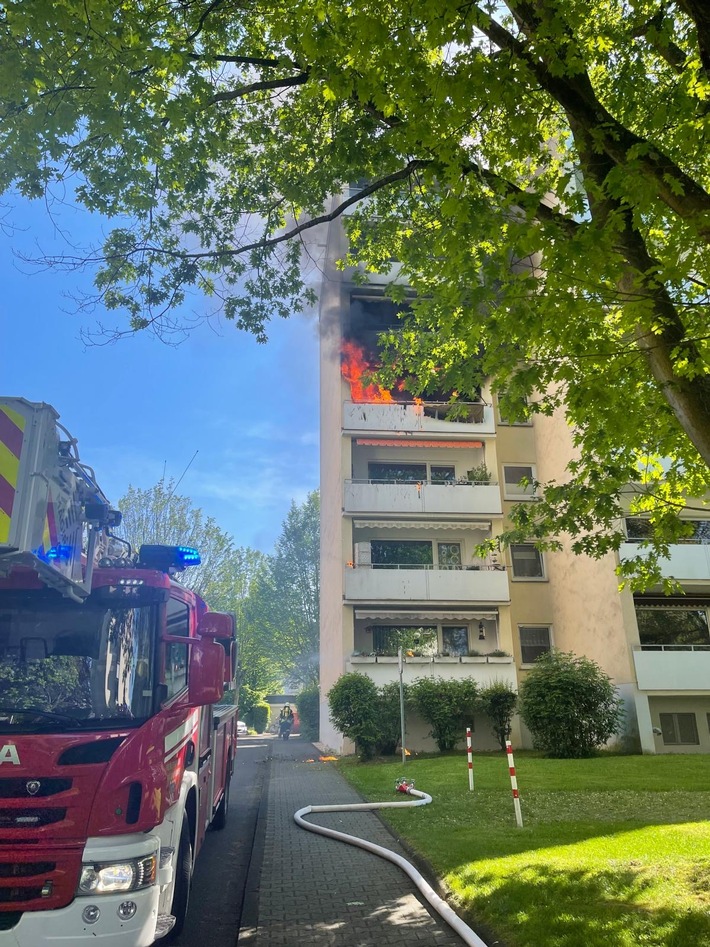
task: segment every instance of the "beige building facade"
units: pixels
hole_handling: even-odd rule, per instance
[[[481,685],[504,680],[515,689],[538,656],[553,647],[591,657],[613,678],[627,710],[620,745],[649,752],[710,752],[710,541],[710,522],[699,521],[695,540],[673,549],[667,567],[689,593],[683,600],[619,593],[614,554],[597,561],[565,551],[543,554],[527,543],[516,544],[499,556],[478,559],[475,547],[502,532],[512,503],[535,502],[530,482],[561,478],[574,449],[563,415],[535,418],[528,424],[508,424],[500,418],[492,392],[484,386],[477,399],[454,416],[444,399],[415,401],[403,391],[383,392],[361,378],[376,356],[376,334],[396,322],[396,309],[383,292],[393,273],[372,277],[366,286],[353,282],[352,273],[335,266],[346,250],[341,226],[329,226],[320,296],[321,568],[321,743],[338,753],[353,751],[330,721],[326,694],[344,672],[359,671],[381,685],[398,679],[397,646],[405,646],[404,682],[423,677],[472,677]],[[425,723],[408,718],[406,743],[410,751],[435,748]],[[494,750],[496,743],[485,720],[474,721],[474,746]],[[643,525],[630,518],[629,541],[619,555],[633,555]],[[529,735],[516,719],[512,739],[515,746],[531,746]]]

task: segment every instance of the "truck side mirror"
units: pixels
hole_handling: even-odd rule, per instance
[[[234,617],[229,613],[209,612],[204,615],[200,621],[197,629],[197,633],[200,637],[224,640],[224,639],[231,640],[235,639],[235,624]]]
[[[196,707],[217,703],[222,699],[224,692],[225,660],[225,652],[221,645],[211,640],[193,640],[190,645],[189,652],[188,688],[187,703],[189,707]]]

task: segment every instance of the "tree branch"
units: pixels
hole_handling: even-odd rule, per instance
[[[306,83],[309,77],[308,70],[297,76],[278,79],[264,80],[232,90],[217,93],[210,99],[208,104],[211,105],[221,101],[231,101],[245,96],[257,91],[279,89],[297,86]]]
[[[655,184],[658,198],[683,219],[697,221],[699,234],[706,240],[710,240],[710,196],[696,181],[683,171],[653,143],[642,139],[619,122],[607,111],[597,97],[587,71],[569,70],[561,77],[560,62],[553,64],[537,55],[532,55],[524,44],[505,29],[478,5],[474,5],[477,16],[475,25],[498,46],[507,50],[527,65],[544,90],[558,102],[570,120],[589,133],[593,133],[597,143],[616,165],[624,166],[629,160],[629,151],[634,148],[634,160]],[[534,34],[540,25],[536,7],[526,3],[508,0],[508,4],[529,34]],[[567,45],[572,47],[573,39],[570,35]],[[582,58],[577,55],[575,61],[579,62]]]

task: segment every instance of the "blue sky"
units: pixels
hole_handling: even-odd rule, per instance
[[[6,232],[0,232],[0,333],[3,368],[1,394],[52,403],[79,445],[81,460],[94,468],[99,484],[115,504],[129,486],[150,487],[164,474],[179,478],[198,450],[177,491],[206,512],[239,544],[270,552],[292,501],[302,502],[309,491],[318,488],[318,367],[316,317],[298,317],[273,323],[268,344],[262,346],[221,318],[194,328],[184,343],[171,347],[145,333],[105,345],[86,345],[80,337],[81,330],[97,323],[116,325],[117,313],[78,313],[74,298],[80,289],[90,290],[91,274],[41,270],[18,259],[16,254],[69,253],[73,249],[55,230],[42,204],[16,201],[4,216]],[[86,245],[101,229],[83,212],[66,207],[52,210],[71,240]],[[198,299],[189,315],[200,314]]]

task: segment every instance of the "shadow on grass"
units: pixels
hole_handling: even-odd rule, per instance
[[[457,893],[474,927],[478,918],[497,931],[511,947],[690,947],[708,947],[710,943],[710,915],[707,898],[696,907],[675,910],[648,904],[654,882],[642,871],[605,869],[593,872],[578,870],[565,871],[544,866],[529,866],[512,876],[505,877],[468,870],[461,871],[459,879],[463,886]]]

